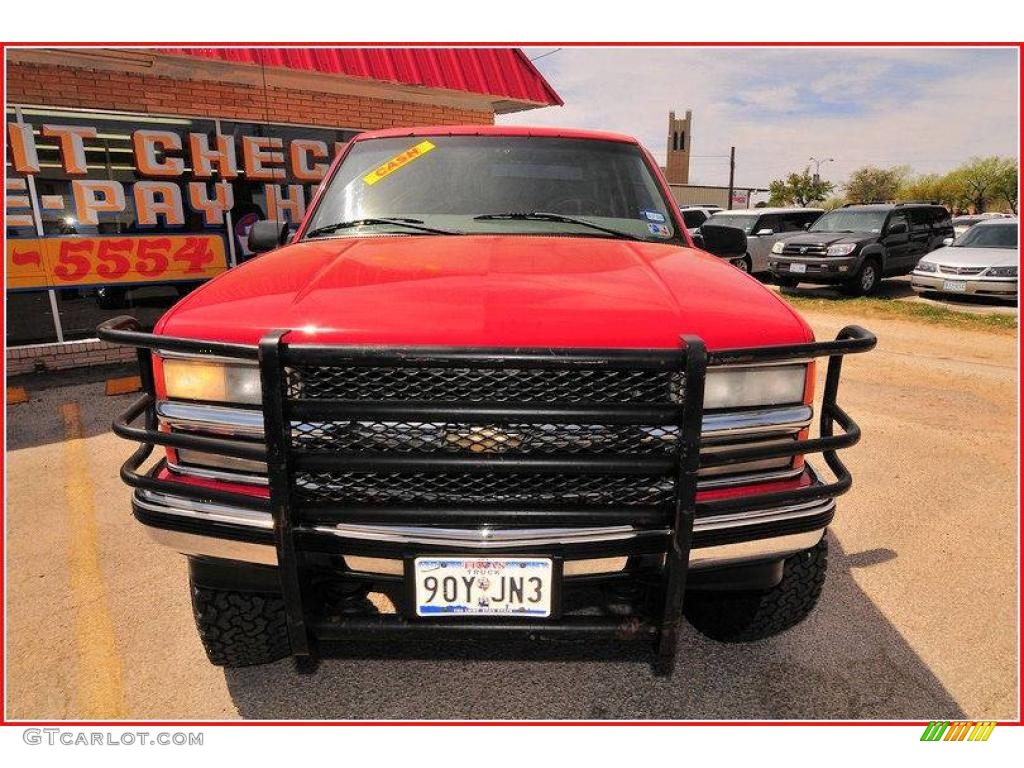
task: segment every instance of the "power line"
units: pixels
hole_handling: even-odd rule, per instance
[[[559,47],[538,56],[530,58],[531,63],[537,60],[553,54],[563,50],[563,48]]]

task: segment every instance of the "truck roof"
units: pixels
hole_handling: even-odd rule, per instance
[[[358,134],[352,141],[360,141],[383,138],[426,136],[514,136],[583,139],[634,144],[639,143],[635,138],[627,135],[601,131],[567,128],[500,125],[467,125],[455,126],[440,126],[408,127],[376,130]]]

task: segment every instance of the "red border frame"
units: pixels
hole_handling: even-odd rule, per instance
[[[427,726],[450,725],[479,726],[569,726],[577,725],[618,726],[748,726],[758,727],[793,726],[926,726],[926,721],[859,720],[769,721],[722,720],[611,721],[591,720],[542,721],[410,720],[366,721],[297,720],[179,721],[172,720],[9,721],[5,709],[0,715],[0,727],[63,726],[170,726],[175,725],[214,726],[327,726],[346,725],[369,726]],[[532,41],[522,42],[496,41],[417,42],[346,41],[345,47],[477,47],[561,46],[566,47],[643,47],[655,48],[678,47],[740,47],[763,48],[860,47],[871,48],[926,47],[1016,48],[1018,52],[1018,82],[1020,103],[1024,103],[1024,42],[855,42],[843,41],[821,42],[660,42],[626,43],[611,41],[587,42]],[[0,97],[6,105],[6,49],[10,47],[104,47],[111,44],[120,47],[193,47],[197,45],[221,47],[303,47],[336,46],[338,42],[276,43],[264,41],[250,42],[120,42],[110,43],[54,41],[24,43],[0,41],[0,53],[3,57],[4,77],[0,79]],[[1024,687],[1021,680],[1022,667],[1020,655],[1024,642],[1024,583],[1018,581],[1018,719],[1014,721],[997,721],[999,725],[1024,726]],[[6,703],[6,655],[0,659],[0,701]],[[0,559],[7,563],[4,537],[6,514],[5,508],[0,515]],[[0,635],[6,640],[5,603],[0,609]],[[1024,547],[1024,527],[1018,523],[1019,540],[1018,558]],[[6,503],[4,472],[0,470],[0,493]],[[1024,136],[1019,124],[1019,157],[1024,154]],[[1024,396],[1018,367],[1018,406]],[[1021,462],[1018,454],[1018,500],[1021,494],[1020,475]],[[0,408],[0,428],[5,428],[5,410]],[[6,377],[5,358],[0,363],[0,374]],[[0,142],[6,156],[6,129]],[[4,332],[5,316],[0,315],[0,335]],[[0,462],[4,457],[5,440],[0,447]],[[1018,411],[1018,431],[1021,427],[1021,415]],[[1018,579],[1023,574],[1018,561]]]

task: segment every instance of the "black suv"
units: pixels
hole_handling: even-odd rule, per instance
[[[771,273],[782,287],[794,287],[799,283],[839,284],[849,295],[873,294],[881,278],[911,273],[920,258],[954,236],[950,213],[941,205],[926,203],[889,204],[848,205],[824,214],[805,232],[774,243],[769,265]]]

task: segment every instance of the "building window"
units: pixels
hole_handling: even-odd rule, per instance
[[[58,341],[58,326],[65,341],[93,337],[98,323],[128,311],[149,327],[185,293],[248,257],[246,235],[255,220],[272,216],[296,226],[334,155],[357,131],[275,125],[257,125],[207,119],[35,107],[20,108],[20,122],[13,106],[5,115],[8,133],[6,215],[8,324],[7,345]]]

